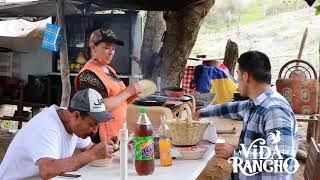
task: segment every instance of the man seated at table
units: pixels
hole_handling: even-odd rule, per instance
[[[241,55],[238,60],[239,66],[237,71],[238,77],[238,88],[241,96],[250,98],[250,100],[231,102],[205,108],[200,110],[194,114],[193,118],[198,119],[202,117],[218,116],[230,119],[243,119],[243,128],[240,135],[238,147],[226,143],[220,144],[216,144],[215,149],[216,153],[216,157],[227,159],[231,158],[235,164],[241,162],[251,164],[242,164],[241,167],[237,166],[239,174],[235,174],[235,179],[272,179],[276,180],[283,179],[293,179],[293,174],[277,172],[266,172],[273,168],[268,165],[261,170],[255,169],[255,172],[250,172],[250,167],[257,161],[260,163],[269,161],[276,162],[283,162],[289,160],[289,169],[295,168],[297,164],[293,164],[297,151],[298,142],[297,135],[298,129],[295,117],[290,105],[284,97],[270,87],[271,81],[271,67],[269,59],[265,54],[257,51],[249,51]],[[258,173],[253,176],[247,176],[254,173]],[[273,156],[268,155],[267,149]]]
[[[6,180],[25,179],[49,179],[67,172],[75,171],[92,161],[105,158],[111,157],[113,152],[112,142],[102,142],[98,144],[92,144],[89,136],[96,132],[99,123],[113,119],[106,111],[101,95],[96,91],[92,89],[86,89],[77,92],[72,98],[69,109],[64,109],[54,105],[47,108],[31,119],[17,134],[12,141],[0,166],[0,179]],[[82,152],[73,156],[75,148],[79,148]]]

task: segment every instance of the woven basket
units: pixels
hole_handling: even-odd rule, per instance
[[[168,126],[169,130],[169,134],[168,134],[172,139],[172,143],[173,145],[182,146],[188,146],[195,145],[199,142],[200,142],[207,127],[209,123],[210,122],[207,122],[193,121],[191,117],[192,116],[191,111],[189,106],[185,104],[183,104],[182,106],[181,104],[179,116],[177,119],[167,120],[166,123]],[[187,118],[183,118],[182,115],[184,110],[186,110],[188,115]]]

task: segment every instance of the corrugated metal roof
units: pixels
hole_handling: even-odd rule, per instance
[[[161,11],[172,10],[178,10],[188,6],[188,5],[198,3],[205,0],[92,0],[93,4],[103,7],[114,8],[134,9],[137,10],[157,10]],[[83,0],[76,0],[79,1],[85,1]]]
[[[1,6],[0,7],[0,17],[43,17],[56,16],[57,11],[56,10],[56,2],[51,0],[42,0],[38,1],[21,3],[15,3],[5,4]],[[74,5],[70,3],[66,3],[65,10],[65,14],[69,15],[70,14],[77,14],[82,12]]]
[[[161,11],[174,10],[178,10],[187,7],[188,5],[198,3],[205,0],[89,0],[66,0],[65,3],[65,15],[77,14],[81,14],[84,7],[88,5],[88,2],[92,2],[90,9],[91,12],[114,9],[144,10],[156,10]],[[56,16],[56,0],[40,0],[38,1],[9,4],[2,4],[0,7],[0,17],[43,17]]]

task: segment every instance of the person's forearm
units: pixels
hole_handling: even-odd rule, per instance
[[[239,102],[231,102],[207,107],[200,110],[199,112],[199,116],[202,117],[211,117],[216,116],[228,119],[242,119],[244,111],[245,111],[247,105],[247,101],[242,101],[244,102],[237,101]]]
[[[232,117],[233,113],[230,112],[225,110],[224,111],[222,110],[223,106],[221,105],[212,105],[214,106],[209,106],[205,108],[200,110],[199,113],[200,117],[215,117],[215,116],[228,119],[233,119]]]
[[[129,97],[131,97],[131,95],[126,91],[121,92],[119,95],[115,96],[112,96],[104,99],[104,103],[107,111],[111,111],[122,104],[122,103],[126,102]]]
[[[40,166],[40,176],[44,179],[49,179],[51,178],[62,174],[68,172],[76,171],[90,162],[96,159],[95,156],[91,155],[90,151],[87,151],[80,153],[69,158],[61,159],[53,159],[46,162],[46,164]]]

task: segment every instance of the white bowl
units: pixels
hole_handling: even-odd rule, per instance
[[[216,144],[222,143],[226,143],[224,139],[219,138],[216,140]]]
[[[192,150],[189,148],[184,148],[179,151],[182,156],[183,159],[187,160],[191,160],[202,159],[204,155],[208,149],[209,148],[199,147],[200,148],[196,147],[194,147],[196,148],[192,148]]]
[[[112,164],[113,158],[108,158],[106,159],[101,159],[93,161],[90,163],[89,164],[94,167],[110,167]]]

